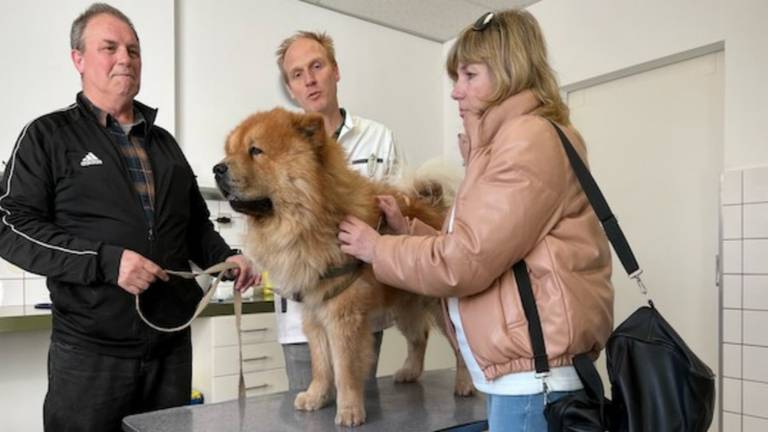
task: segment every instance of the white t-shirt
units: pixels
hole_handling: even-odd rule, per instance
[[[486,394],[505,395],[528,395],[543,393],[543,379],[536,377],[536,371],[512,373],[499,377],[492,381],[486,379],[484,374],[476,360],[467,340],[459,313],[459,301],[457,297],[450,297],[448,301],[449,316],[456,330],[456,338],[460,352],[466,364],[474,385],[476,389]],[[550,375],[546,379],[547,385],[550,391],[571,391],[583,388],[582,382],[573,366],[564,366],[550,368]]]
[[[486,378],[469,345],[463,326],[459,310],[459,297],[449,297],[447,302],[449,317],[454,326],[456,339],[460,351],[476,389],[486,394],[503,395],[527,395],[538,394],[544,392],[543,380],[536,376],[536,371],[512,373],[499,377],[491,381]],[[573,366],[550,368],[550,374],[546,379],[547,385],[550,391],[571,391],[583,388],[582,382]],[[451,210],[448,225],[447,232],[452,234],[455,217],[455,205]]]
[[[391,131],[380,123],[352,115],[347,110],[338,140],[347,153],[347,160],[351,168],[372,179],[378,180],[397,179],[401,177],[405,163],[404,154],[395,142]],[[275,295],[275,308],[277,320],[278,340],[280,344],[301,343],[308,341],[302,330],[301,304],[287,299],[286,312],[282,310],[281,296]],[[387,316],[379,316],[372,319],[372,327],[374,331],[382,330],[391,324]]]

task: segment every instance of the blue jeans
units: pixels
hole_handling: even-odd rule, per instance
[[[489,428],[489,432],[547,432],[547,423],[543,413],[544,407],[544,396],[542,392],[541,394],[513,396],[486,394],[486,402]],[[567,391],[559,392],[549,392],[547,401],[552,402],[564,396],[582,391],[578,390],[574,392]]]

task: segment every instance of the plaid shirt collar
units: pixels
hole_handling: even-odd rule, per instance
[[[91,102],[85,95],[81,93],[82,100],[87,108],[92,112],[101,126],[106,128],[112,122],[119,125],[119,122],[110,114],[102,110]],[[130,132],[135,134],[136,132],[142,136],[146,136],[146,132],[147,122],[142,112],[138,109],[134,103],[133,109],[134,115],[134,121],[131,127]],[[136,125],[142,125],[142,127],[137,129]]]

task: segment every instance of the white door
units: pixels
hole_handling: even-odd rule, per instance
[[[572,121],[586,141],[592,172],[618,219],[644,272],[643,279],[657,308],[702,360],[718,373],[718,291],[716,285],[716,257],[718,250],[719,179],[723,162],[723,52],[717,52],[571,92],[568,97]],[[618,259],[614,254],[615,320],[616,326],[645,301],[634,282],[628,279]]]

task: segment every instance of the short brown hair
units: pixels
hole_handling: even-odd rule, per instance
[[[471,25],[463,30],[449,52],[446,64],[446,70],[451,79],[457,81],[459,64],[482,63],[488,66],[490,73],[494,80],[494,90],[488,101],[486,109],[499,104],[511,96],[529,88],[543,104],[536,113],[563,125],[570,124],[568,107],[562,100],[555,74],[548,62],[545,41],[537,20],[527,10],[511,9],[494,13],[487,25],[476,27]]]
[[[84,31],[89,21],[97,15],[106,14],[110,15],[122,21],[129,26],[138,42],[139,40],[137,33],[130,19],[120,10],[106,3],[95,3],[90,6],[73,21],[70,31],[70,41],[71,49],[81,51],[85,50],[83,37]]]
[[[288,79],[286,72],[283,67],[286,52],[293,43],[299,39],[307,39],[316,41],[323,47],[326,53],[328,61],[334,66],[337,65],[333,40],[326,32],[299,31],[293,35],[283,40],[276,51],[277,63],[284,81],[287,83]]]

